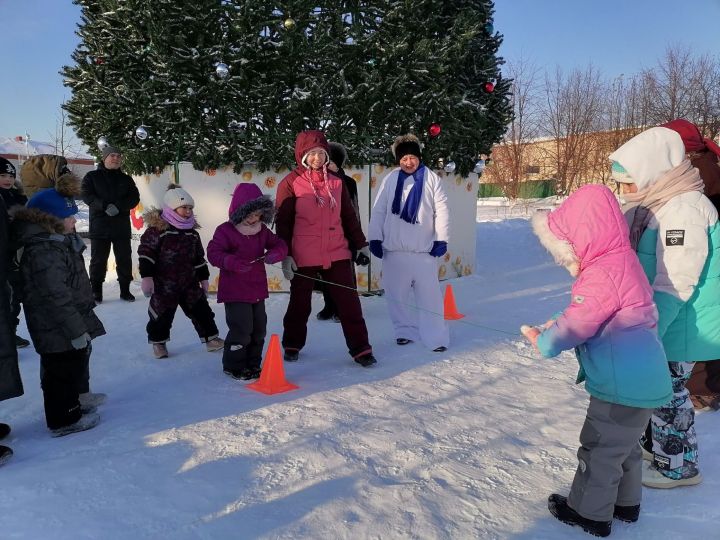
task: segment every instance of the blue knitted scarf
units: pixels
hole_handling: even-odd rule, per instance
[[[391,209],[392,213],[400,216],[400,218],[409,223],[413,224],[417,223],[418,213],[422,197],[425,169],[425,167],[422,163],[412,175],[406,173],[401,170],[398,173],[398,177]],[[402,197],[404,182],[408,176],[413,176],[414,184],[409,193],[401,212],[400,205]]]

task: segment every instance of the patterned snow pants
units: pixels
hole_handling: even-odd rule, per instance
[[[690,478],[698,475],[698,449],[696,433],[694,425],[695,413],[688,391],[685,386],[691,375],[694,362],[669,362],[673,391],[673,398],[665,405],[654,410],[651,420],[652,451],[654,455],[653,464],[662,474],[673,479]],[[647,448],[651,448],[646,434],[641,443]]]

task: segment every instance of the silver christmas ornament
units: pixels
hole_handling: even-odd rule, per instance
[[[102,150],[108,146],[109,146],[109,142],[105,136],[102,136],[98,138],[97,142],[97,146],[99,150]]]
[[[137,127],[135,131],[135,136],[140,140],[145,140],[147,139],[149,134],[145,126],[140,125],[142,126]]]
[[[444,168],[445,172],[450,173],[454,173],[456,169],[456,165],[454,161],[451,161],[447,163]]]
[[[216,64],[215,74],[221,79],[225,79],[229,74],[229,68],[227,64],[221,62]]]
[[[473,172],[477,174],[481,174],[483,172],[486,165],[485,160],[479,159],[476,163],[474,167]]]

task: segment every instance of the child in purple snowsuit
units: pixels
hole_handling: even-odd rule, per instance
[[[235,379],[247,380],[259,377],[267,320],[264,300],[269,296],[264,263],[272,264],[282,261],[287,255],[287,245],[267,227],[274,215],[274,202],[254,184],[239,184],[235,189],[229,209],[229,221],[218,226],[208,246],[208,258],[211,264],[220,269],[217,301],[225,304],[226,321],[229,329],[224,345],[223,372]]]
[[[162,210],[152,209],[143,215],[148,228],[143,234],[138,248],[139,270],[142,280],[141,288],[146,297],[151,297],[148,309],[150,319],[147,325],[148,340],[153,346],[155,358],[164,358],[168,356],[166,344],[178,304],[189,318],[209,353],[223,348],[223,340],[219,338],[214,316],[206,297],[209,273],[197,223],[193,214],[194,201],[187,191],[172,184],[164,196]]]

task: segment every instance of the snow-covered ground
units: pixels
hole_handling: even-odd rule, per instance
[[[93,343],[92,389],[110,394],[99,426],[90,431],[52,440],[45,429],[38,378],[38,358],[31,348],[19,351],[26,396],[0,403],[0,418],[13,424],[9,443],[17,455],[0,470],[0,537],[4,539],[298,539],[467,539],[471,538],[558,539],[586,538],[585,533],[557,522],[547,511],[546,500],[550,492],[567,493],[575,469],[577,440],[588,397],[582,387],[573,385],[577,364],[569,352],[554,360],[539,359],[518,335],[520,324],[541,322],[566,304],[571,281],[564,269],[555,266],[533,236],[526,219],[504,219],[496,205],[478,205],[476,275],[452,281],[459,307],[467,318],[451,323],[452,345],[446,353],[431,353],[417,344],[395,346],[383,297],[361,299],[379,364],[367,370],[349,360],[338,324],[310,320],[308,344],[298,363],[285,365],[287,378],[301,389],[273,396],[256,393],[221,373],[220,353],[205,353],[185,316],[177,315],[167,360],[153,360],[145,338],[146,302],[135,285],[138,301],[131,305],[118,300],[116,285],[105,284],[106,301],[97,310],[109,333]],[[668,491],[645,490],[641,520],[636,524],[613,523],[614,539],[683,538],[718,538],[720,518],[720,413],[701,413],[697,418],[704,484]],[[275,293],[267,303],[269,333],[279,333],[288,296]],[[222,332],[226,331],[222,306],[212,303]]]

